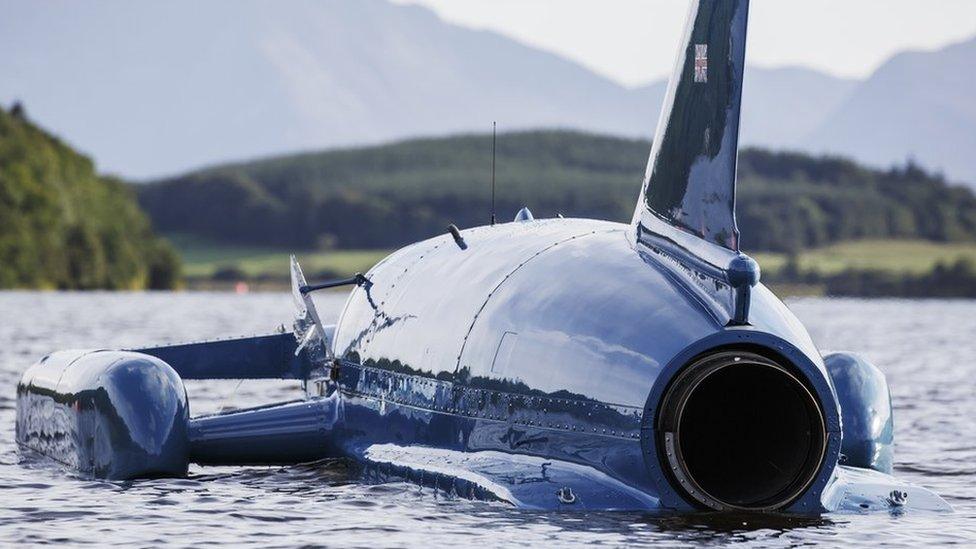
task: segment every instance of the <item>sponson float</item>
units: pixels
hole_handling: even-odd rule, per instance
[[[299,313],[292,333],[140,349],[57,352],[27,369],[18,388],[17,440],[22,446],[53,458],[84,474],[113,479],[185,475],[189,464],[289,464],[331,457],[347,457],[361,464],[366,480],[408,479],[468,497],[501,500],[524,508],[720,510],[772,510],[801,513],[902,509],[943,510],[949,507],[936,494],[892,477],[892,415],[886,380],[877,368],[851,354],[821,355],[800,323],[761,283],[758,264],[740,252],[734,213],[734,187],[748,1],[702,0],[693,4],[631,225],[580,219],[534,220],[526,209],[512,222],[450,232],[401,249],[361,276],[312,286],[292,262],[293,293]],[[304,380],[305,400],[192,419],[182,379],[279,378]],[[345,284],[354,286],[336,326],[322,325],[309,294],[316,289]]]

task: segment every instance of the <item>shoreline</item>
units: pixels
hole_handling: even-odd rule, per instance
[[[290,284],[284,281],[255,281],[245,282],[246,288],[240,286],[235,282],[199,280],[186,282],[181,288],[169,290],[108,290],[104,289],[84,290],[63,290],[47,288],[12,288],[0,289],[0,295],[20,293],[53,294],[123,294],[127,293],[146,294],[179,293],[188,294],[200,293],[233,294],[243,295],[258,294],[290,293],[291,289]],[[861,300],[962,301],[975,301],[975,297],[934,295],[926,296],[881,295],[829,295],[823,284],[810,284],[772,283],[766,285],[773,293],[783,299],[819,298]],[[341,288],[334,288],[318,292],[328,294],[342,294],[349,291]]]

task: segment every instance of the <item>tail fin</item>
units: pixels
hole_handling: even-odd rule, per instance
[[[678,55],[656,131],[634,220],[639,235],[645,231],[682,240],[688,240],[688,233],[732,251],[738,251],[738,231],[734,215],[736,163],[748,9],[748,0],[695,0],[690,9],[683,48]]]

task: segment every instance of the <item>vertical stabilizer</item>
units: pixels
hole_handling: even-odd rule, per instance
[[[731,251],[738,251],[738,232],[734,215],[736,163],[748,9],[748,0],[695,0],[691,6],[684,39],[668,88],[646,170],[642,191],[634,217],[638,235],[649,232],[677,240],[679,244],[696,237]]]

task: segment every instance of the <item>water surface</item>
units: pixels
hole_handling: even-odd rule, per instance
[[[297,467],[191,468],[190,478],[109,483],[70,476],[50,462],[21,454],[14,443],[15,385],[24,367],[50,351],[67,348],[119,347],[269,332],[292,319],[291,300],[287,294],[163,293],[0,293],[0,544],[43,543],[143,546],[158,544],[260,546],[324,545],[346,547],[507,545],[554,546],[575,544],[675,546],[697,544],[751,546],[823,544],[857,546],[897,545],[909,547],[939,543],[976,544],[976,305],[976,301],[944,301],[803,299],[789,302],[822,349],[858,351],[885,370],[893,393],[896,427],[896,474],[938,491],[956,508],[953,514],[830,515],[811,519],[791,517],[656,516],[633,513],[547,513],[519,511],[502,504],[465,501],[405,483],[374,485],[358,482],[356,468],[339,461]],[[192,414],[294,398],[301,393],[297,382],[273,381],[188,382]],[[316,298],[326,323],[336,318],[345,297],[340,293]]]

